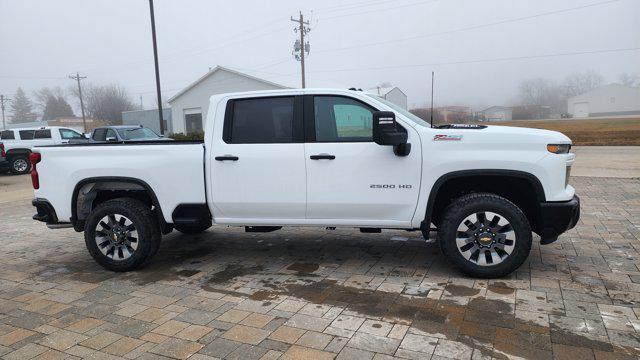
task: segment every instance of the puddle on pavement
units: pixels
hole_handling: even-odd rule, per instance
[[[299,274],[303,274],[306,275],[310,274],[314,272],[319,269],[319,264],[315,263],[305,262],[296,262],[287,267],[287,270],[295,271]]]
[[[247,267],[240,265],[232,264],[226,266],[225,269],[219,272],[215,273],[209,278],[208,283],[213,284],[222,284],[227,282],[235,278],[256,273],[263,270],[263,266],[255,266]]]
[[[342,307],[349,311],[395,323],[408,325],[427,336],[433,336],[463,343],[479,351],[484,356],[505,359],[521,355],[526,357],[539,351],[535,345],[528,347],[526,342],[524,347],[501,346],[506,344],[493,344],[496,327],[512,329],[524,339],[528,339],[531,334],[550,335],[554,343],[586,347],[608,352],[612,352],[615,348],[612,344],[589,337],[585,334],[574,333],[554,327],[541,326],[533,322],[516,319],[513,304],[502,301],[480,297],[472,298],[467,305],[461,305],[451,300],[434,300],[422,295],[418,296],[364,289],[340,285],[334,280],[325,279],[318,281],[307,279],[289,280],[283,283],[270,283],[267,279],[259,282],[269,289],[255,291],[252,295],[218,288],[214,285],[220,285],[231,281],[236,277],[259,273],[263,270],[261,266],[244,267],[239,265],[228,265],[224,270],[213,275],[201,288],[207,291],[219,292],[263,302],[265,307],[281,296],[289,296],[301,299],[317,304]],[[480,293],[480,289],[445,283],[439,283],[451,296],[472,297]],[[317,271],[317,264],[305,263],[294,263],[286,269],[300,272]],[[512,294],[516,290],[501,283],[494,283],[488,287],[491,292],[505,295]],[[616,351],[620,351],[637,356],[636,350],[631,348],[616,347]],[[476,327],[476,331],[469,333],[469,326]]]

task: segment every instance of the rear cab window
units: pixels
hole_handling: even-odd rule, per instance
[[[280,143],[302,142],[302,128],[300,122],[296,120],[296,96],[281,96],[279,97],[270,97],[230,100],[228,104],[223,133],[223,140],[228,143],[237,144]],[[300,113],[302,104],[300,98],[299,102]]]

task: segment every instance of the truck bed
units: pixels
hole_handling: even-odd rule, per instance
[[[203,141],[142,141],[119,143],[93,143],[58,145],[38,147],[33,150],[41,154],[42,160],[37,166],[41,188],[35,191],[36,198],[46,198],[57,209],[59,222],[68,222],[72,215],[72,207],[71,200],[78,184],[88,179],[97,178],[107,179],[132,178],[141,180],[154,191],[162,209],[165,220],[170,222],[172,212],[179,203],[202,204],[206,203],[203,161],[204,149]]]

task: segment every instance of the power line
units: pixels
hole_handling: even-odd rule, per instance
[[[602,2],[593,3],[575,7],[556,10],[531,15],[508,19],[466,27],[434,33],[419,35],[376,42],[365,43],[338,48],[321,50],[316,52],[321,53],[355,49],[373,46],[393,43],[430,37],[449,34],[488,27],[531,19],[551,15],[578,10],[582,9],[622,1],[620,0],[610,0]]]
[[[591,54],[606,53],[611,53],[640,50],[640,47],[635,47],[631,48],[607,49],[585,51],[569,52],[549,54],[508,57],[483,59],[465,60],[445,62],[418,64],[391,66],[372,67],[366,68],[361,67],[344,69],[321,70],[311,71],[313,73],[342,72],[347,71],[370,70],[380,70],[402,68],[412,68],[430,66],[454,65],[475,63],[490,62],[495,62],[511,60],[519,60],[556,57]]]

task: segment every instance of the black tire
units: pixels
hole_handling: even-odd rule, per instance
[[[84,233],[86,246],[89,252],[96,262],[106,269],[117,272],[122,272],[134,270],[146,264],[158,250],[161,240],[161,234],[157,218],[148,206],[138,200],[127,198],[120,198],[107,201],[99,205],[94,209],[86,220]],[[101,224],[102,219],[111,215],[125,217],[131,224],[137,232],[137,237],[128,239],[135,239],[135,249],[126,259],[113,259],[101,251],[96,236],[99,226],[101,232],[106,228]],[[106,236],[101,239],[111,239]],[[118,256],[112,253],[113,258]],[[109,226],[114,226],[110,222]]]
[[[18,155],[12,156],[10,160],[9,159],[10,165],[10,170],[12,174],[19,175],[28,174],[31,170],[31,164],[28,155]]]
[[[174,225],[175,230],[176,230],[184,234],[192,235],[196,234],[200,234],[208,229],[212,226],[211,221],[206,223],[191,225]]]
[[[532,234],[530,225],[524,213],[514,204],[508,200],[495,194],[485,193],[477,193],[460,197],[451,203],[444,211],[438,230],[438,241],[442,251],[454,266],[467,275],[480,278],[494,278],[506,276],[520,267],[528,257],[532,242]],[[458,248],[458,229],[469,216],[473,217],[475,215],[485,226],[484,231],[477,236],[478,230],[466,225],[462,227],[472,234],[461,232],[461,238],[470,237],[466,240],[462,240],[461,244],[468,243]],[[498,244],[490,243],[491,237],[498,239],[507,232],[507,228],[499,229],[500,225],[488,225],[495,216],[487,220],[488,212],[497,214],[500,221],[506,221],[512,231],[508,233],[516,238],[511,243],[507,236],[502,237],[506,240],[498,240]],[[493,250],[499,258],[495,264],[488,263],[495,261],[490,257],[493,247],[499,247],[503,245],[501,249]],[[501,241],[510,244],[508,248],[512,252],[504,258],[504,245]],[[468,260],[462,253],[470,255]],[[473,256],[477,249],[479,255]],[[487,248],[479,246],[484,244]],[[492,230],[485,228],[490,226]],[[484,259],[479,258],[484,255]]]

